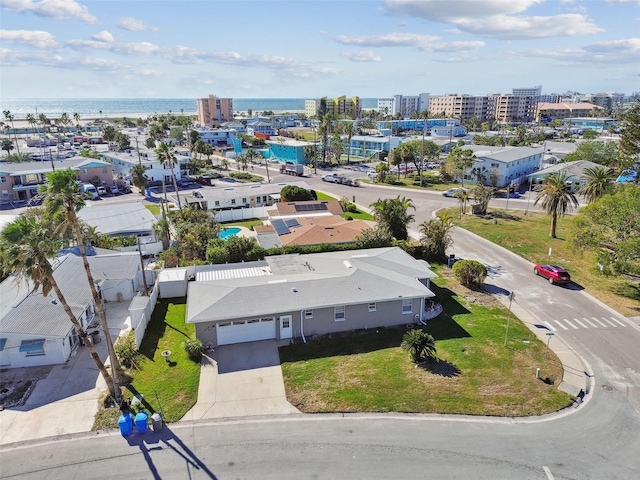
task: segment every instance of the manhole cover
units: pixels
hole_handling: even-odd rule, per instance
[[[614,388],[608,385],[603,385],[603,389],[607,391],[612,391],[613,389]]]

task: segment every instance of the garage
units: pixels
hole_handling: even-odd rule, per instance
[[[272,339],[276,338],[276,323],[273,317],[245,320],[240,320],[229,322],[224,322],[216,324],[217,330],[217,345],[223,345],[262,340]]]

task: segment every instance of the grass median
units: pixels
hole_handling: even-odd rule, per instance
[[[345,334],[327,336],[301,344],[281,348],[280,353],[287,397],[292,404],[307,413],[332,412],[396,412],[441,413],[505,416],[509,417],[539,415],[559,410],[572,403],[572,397],[556,388],[562,377],[562,366],[551,350],[545,359],[546,346],[520,321],[511,316],[507,346],[503,346],[508,312],[489,295],[464,289],[450,275],[450,269],[442,268],[433,288],[445,312],[422,328],[435,337],[439,362],[428,368],[416,367],[400,346],[406,327],[371,329]],[[540,368],[543,381],[535,378],[536,368]]]
[[[553,263],[564,267],[570,272],[573,282],[580,287],[584,288],[587,292],[626,316],[640,315],[640,284],[631,281],[619,276],[606,276],[599,273],[597,266],[596,254],[595,250],[573,251],[567,244],[566,240],[573,217],[567,216],[558,219],[557,235],[555,239],[549,237],[551,218],[547,215],[542,213],[500,209],[489,209],[488,214],[484,216],[467,214],[460,217],[458,208],[447,209],[452,214],[457,225],[511,251],[533,263]]]

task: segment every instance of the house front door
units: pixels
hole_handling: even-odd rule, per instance
[[[280,339],[288,339],[292,338],[292,315],[280,316]]]

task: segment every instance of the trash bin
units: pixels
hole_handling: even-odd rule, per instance
[[[139,412],[135,417],[135,423],[137,432],[143,434],[141,433],[146,433],[148,429],[148,423],[147,425],[148,417],[148,413],[144,412]]]
[[[451,269],[456,260],[455,258],[455,254],[450,254],[448,258],[448,267]]]
[[[152,415],[151,420],[152,418],[152,423],[153,431],[156,432],[162,429],[163,427],[163,421],[161,413],[157,413],[157,412]]]
[[[100,341],[100,337],[99,332],[100,331],[96,330],[92,332],[91,333],[91,340],[94,345],[99,343]]]
[[[133,426],[132,417],[129,413],[123,414],[119,417],[118,424],[122,436],[127,436],[132,434],[132,430]]]

